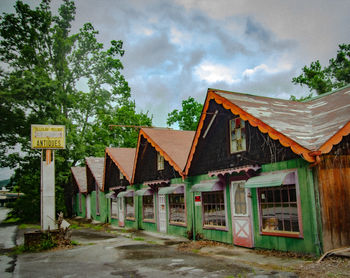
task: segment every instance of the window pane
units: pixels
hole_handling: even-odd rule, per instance
[[[170,210],[169,218],[169,222],[178,223],[185,223],[185,209],[184,198],[184,194],[170,194],[169,197],[169,212]]]
[[[246,201],[245,196],[245,188],[242,186],[244,185],[238,185],[235,192],[234,204],[235,210],[235,214],[239,214],[244,215],[247,213]]]
[[[154,220],[154,210],[153,195],[149,195],[151,196],[143,196],[142,201],[143,199],[143,219],[146,220]]]
[[[134,198],[132,197],[127,197],[125,198],[126,206],[126,218],[131,218],[132,220],[135,216],[134,207]]]
[[[218,191],[214,192],[206,192],[202,194],[203,198],[203,205],[204,215],[203,213],[204,221],[204,225],[213,226],[225,227],[226,225],[226,215],[224,199],[224,192],[222,191]]]
[[[246,131],[245,126],[245,122],[241,119],[239,117],[234,119],[230,120],[230,126],[229,124],[230,130],[230,143],[231,153],[242,151],[246,151],[246,137],[245,133]]]
[[[296,200],[296,189],[295,185],[285,185],[280,187],[274,187],[266,188],[258,190],[260,210],[261,214],[262,224],[261,230],[264,232],[284,231],[293,232],[299,232],[298,214],[298,210]]]

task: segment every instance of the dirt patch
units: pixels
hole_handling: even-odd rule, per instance
[[[226,244],[213,241],[199,240],[201,241],[195,241],[180,243],[177,248],[179,251],[188,252],[193,252],[193,250],[199,250],[205,247],[216,247],[220,246],[225,247],[229,246],[227,245]]]
[[[325,259],[319,263],[313,262],[306,264],[295,270],[299,277],[304,278],[313,277],[318,278],[339,277],[337,278],[346,277],[350,277],[350,258],[330,257]]]
[[[127,251],[123,253],[123,259],[134,260],[140,260],[157,259],[169,257],[169,252],[167,252],[168,249],[164,246],[157,246],[157,248],[152,248],[152,245],[144,244],[136,244],[134,245],[127,245],[116,247],[116,249],[123,250]]]

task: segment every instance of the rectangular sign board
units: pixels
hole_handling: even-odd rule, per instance
[[[61,125],[31,125],[31,144],[33,149],[65,149],[65,126]]]

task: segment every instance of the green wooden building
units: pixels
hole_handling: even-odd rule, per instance
[[[183,172],[194,135],[194,131],[181,131],[164,128],[142,128],[139,133],[138,143],[135,158],[132,184],[136,191],[135,192],[137,206],[138,228],[145,230],[187,236],[192,217],[187,201],[188,189],[184,180]]]

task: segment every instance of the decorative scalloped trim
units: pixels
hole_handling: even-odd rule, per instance
[[[159,147],[143,129],[141,129],[139,133],[139,138],[137,148],[134,165],[132,182],[134,182],[134,178],[136,169],[137,160],[140,143],[141,138],[142,134],[144,137],[164,158],[180,175],[182,178],[183,180],[184,178],[184,174],[178,165],[172,160],[168,154]]]
[[[293,152],[297,154],[301,154],[306,161],[311,162],[315,162],[315,158],[309,155],[310,150],[303,147],[291,139],[282,134],[260,120],[256,118],[228,100],[209,90],[206,99],[201,117],[194,139],[186,166],[185,170],[185,174],[188,175],[189,170],[198,141],[203,126],[210,100],[214,99],[217,104],[222,104],[225,109],[230,110],[234,114],[239,115],[243,120],[248,121],[252,126],[257,127],[263,133],[267,133],[272,139],[277,140],[285,147],[290,147]]]
[[[318,149],[324,154],[328,153],[332,150],[333,146],[341,142],[343,137],[349,135],[350,133],[350,121],[346,124],[345,124],[343,128],[342,128],[326,142]]]

